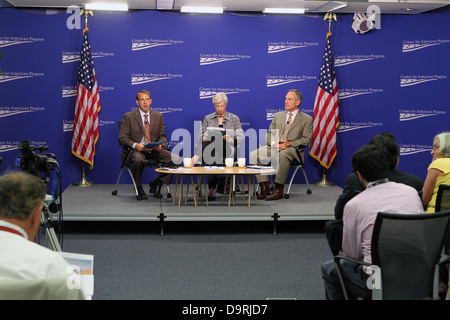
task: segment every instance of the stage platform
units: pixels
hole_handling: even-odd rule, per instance
[[[228,207],[228,194],[223,205],[222,202],[222,194],[218,193],[215,202],[209,202],[207,207],[205,200],[195,208],[191,189],[187,204],[182,203],[180,207],[173,205],[173,198],[167,198],[167,193],[164,184],[162,189],[163,199],[155,199],[150,194],[148,200],[137,201],[132,184],[119,184],[118,194],[114,196],[112,192],[115,188],[114,184],[94,184],[88,187],[70,186],[62,193],[63,221],[199,221],[249,221],[286,220],[327,220],[334,219],[334,208],[336,200],[342,192],[342,188],[333,185],[325,187],[312,184],[310,186],[312,193],[308,195],[306,185],[300,184],[291,186],[290,199],[282,199],[275,201],[258,200],[256,206],[253,199],[249,208],[247,201],[244,205],[242,194],[237,192],[235,204]],[[176,189],[171,185],[171,193]]]

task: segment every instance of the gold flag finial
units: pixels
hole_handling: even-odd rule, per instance
[[[328,20],[329,24],[328,29],[328,31],[327,38],[330,34],[331,36],[331,25],[333,18],[337,23],[337,18],[335,13],[329,12],[328,11],[325,15],[323,20],[329,19]]]
[[[85,27],[83,31],[83,33],[88,30],[88,15],[90,14],[92,16],[94,15],[92,10],[90,10],[82,9],[80,12],[80,17],[83,13],[85,17]]]

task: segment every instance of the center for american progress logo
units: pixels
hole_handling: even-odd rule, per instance
[[[155,39],[151,38],[149,39],[145,38],[147,39],[133,39],[131,40],[132,46],[132,51],[139,51],[164,46],[171,46],[183,44],[184,42],[183,40],[165,39]]]
[[[402,46],[402,51],[403,53],[416,51],[435,46],[439,46],[443,44],[447,44],[450,43],[450,40],[434,39],[432,40],[404,40]]]
[[[250,59],[251,59],[251,56],[246,54],[241,54],[235,53],[237,54],[213,53],[201,53],[200,56],[200,66],[204,66],[213,64],[226,62],[239,60]]]

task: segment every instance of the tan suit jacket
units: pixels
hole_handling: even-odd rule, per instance
[[[308,145],[311,143],[313,132],[313,121],[312,117],[304,113],[299,110],[293,122],[290,127],[287,137],[287,141],[291,142],[294,148],[300,145],[310,146]],[[266,137],[267,146],[270,147],[273,140],[277,140],[280,138],[286,125],[286,118],[288,113],[285,109],[285,111],[276,112],[267,132]],[[276,135],[276,130],[278,130],[278,138]]]

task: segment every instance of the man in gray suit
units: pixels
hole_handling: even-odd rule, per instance
[[[119,133],[119,144],[132,149],[128,160],[139,194],[136,200],[144,200],[148,198],[142,187],[141,180],[142,174],[145,167],[150,159],[155,159],[164,164],[169,165],[180,162],[178,157],[167,150],[167,145],[164,143],[150,149],[143,147],[147,142],[160,142],[167,141],[163,117],[161,113],[150,109],[152,101],[150,93],[145,90],[140,90],[136,96],[136,104],[140,107],[123,115],[123,121]],[[150,184],[150,191],[156,199],[162,197],[160,192],[162,183],[170,184],[172,174],[162,174]],[[128,151],[124,149],[121,156],[123,161]],[[146,138],[146,126],[148,129]]]
[[[269,195],[269,184],[267,175],[255,175],[260,186],[261,191],[257,199],[277,200],[283,197],[284,185],[288,175],[290,167],[290,161],[294,158],[298,158],[295,148],[300,145],[308,146],[312,140],[313,128],[313,121],[312,117],[300,111],[299,107],[302,101],[302,95],[300,91],[293,89],[286,94],[285,101],[285,111],[281,111],[275,114],[266,135],[266,145],[262,146],[250,153],[250,164],[265,165],[271,163],[272,166],[277,168],[275,180],[275,187],[272,193]],[[300,156],[304,157],[303,150]]]

